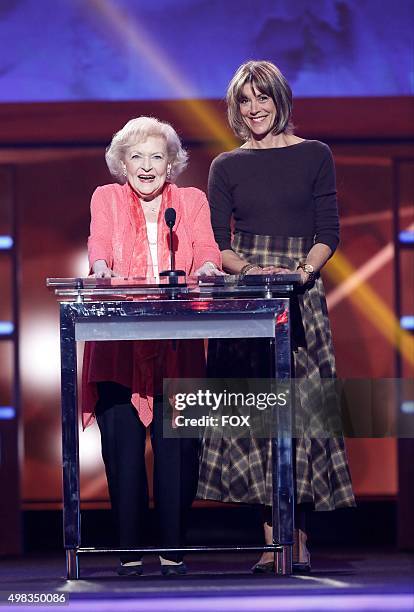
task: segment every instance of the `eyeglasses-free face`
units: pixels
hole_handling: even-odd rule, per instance
[[[242,89],[242,94],[239,103],[240,112],[244,122],[254,137],[262,139],[271,132],[277,117],[277,111],[275,103],[271,97],[253,87],[250,83],[246,83]]]
[[[144,200],[149,201],[157,197],[161,192],[166,181],[168,162],[167,145],[165,139],[160,136],[150,136],[144,140],[133,144],[129,146],[125,154],[124,165],[128,182],[140,198]]]

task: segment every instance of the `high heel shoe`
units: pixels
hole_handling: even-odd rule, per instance
[[[311,569],[310,553],[306,546],[307,536],[305,532],[299,529],[294,529],[294,540],[292,554],[292,572],[298,574],[310,573]],[[262,562],[260,560],[250,569],[255,574],[275,574],[275,565],[274,560],[266,562]]]
[[[307,548],[306,544],[307,540],[307,536],[305,532],[299,529],[295,529],[294,532],[293,559],[292,567],[294,573],[310,573],[311,569],[311,562],[309,550]]]
[[[261,563],[259,562],[254,565],[251,569],[252,573],[257,574],[274,574],[275,572],[275,566],[274,561],[268,561],[270,562]]]
[[[257,574],[275,574],[275,563],[271,561],[264,563],[257,562],[251,569],[252,573]],[[310,558],[310,554],[307,550],[307,560],[303,562],[296,561],[292,563],[292,569],[293,573],[298,574],[303,574],[310,573],[311,569]]]

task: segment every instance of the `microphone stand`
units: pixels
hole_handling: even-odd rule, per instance
[[[175,269],[175,255],[173,247],[173,224],[168,222],[169,230],[169,237],[170,259],[170,270],[165,270],[160,272],[159,275],[161,277],[167,277],[169,281],[169,285],[179,285],[179,277],[185,277],[186,275],[185,271]]]

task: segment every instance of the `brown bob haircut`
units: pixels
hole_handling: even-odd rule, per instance
[[[276,119],[272,130],[273,134],[285,133],[290,135],[293,131],[293,125],[291,121],[292,107],[292,91],[287,81],[279,69],[273,63],[266,61],[249,61],[239,67],[229,84],[226,97],[228,118],[229,124],[236,136],[244,140],[248,140],[250,133],[242,118],[240,111],[240,102],[242,98],[242,89],[248,83],[258,92],[266,94],[274,101],[277,111]]]

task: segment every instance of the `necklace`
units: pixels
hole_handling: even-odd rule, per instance
[[[158,212],[160,208],[160,204],[152,204],[149,206],[144,206],[143,204],[142,209],[145,215],[158,215]]]
[[[161,202],[156,203],[150,202],[152,203],[148,203],[144,201],[141,201],[142,209],[143,207],[144,212],[150,212],[154,213],[154,214],[158,212]]]

